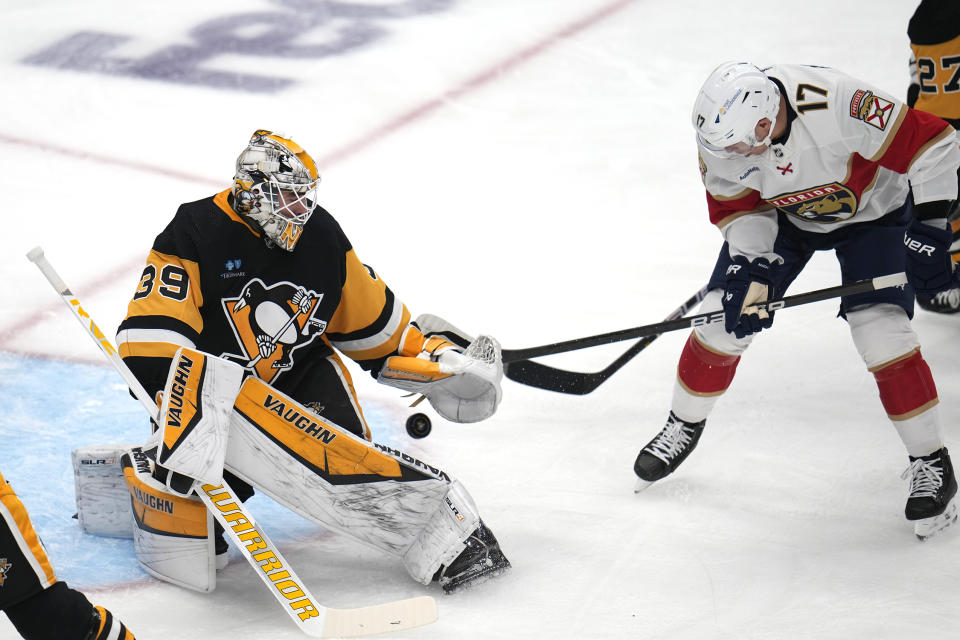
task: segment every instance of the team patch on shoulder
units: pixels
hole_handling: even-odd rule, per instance
[[[885,130],[895,103],[877,96],[868,90],[858,90],[853,95],[850,105],[850,116],[862,121],[881,130]]]
[[[858,200],[854,192],[844,185],[836,182],[807,190],[784,194],[767,200],[771,205],[788,214],[807,221],[819,223],[831,223],[847,220],[855,214],[858,208]]]

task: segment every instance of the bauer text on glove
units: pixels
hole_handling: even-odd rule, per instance
[[[755,305],[767,302],[772,292],[772,274],[773,266],[766,258],[757,258],[751,261],[744,256],[736,255],[726,271],[726,284],[722,302],[725,318],[725,328],[727,332],[735,334],[738,339],[770,327],[773,321],[772,313],[768,313],[766,309]]]

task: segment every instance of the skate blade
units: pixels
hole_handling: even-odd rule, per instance
[[[451,595],[474,589],[484,584],[493,579],[501,576],[511,569],[512,565],[507,561],[505,564],[463,582],[452,582],[442,586],[445,595]]]
[[[943,514],[915,522],[915,534],[920,541],[925,540],[937,534],[944,529],[957,522],[958,517],[956,500],[951,500]]]
[[[638,479],[635,485],[634,489],[634,493],[640,493],[644,491],[654,484],[654,482],[648,481],[642,479]]]

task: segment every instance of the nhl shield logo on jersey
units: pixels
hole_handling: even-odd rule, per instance
[[[6,558],[0,558],[0,587],[2,587],[7,577],[8,572],[13,567],[12,563],[8,562]]]
[[[849,219],[855,214],[858,208],[858,200],[855,193],[847,187],[838,182],[798,192],[781,195],[766,201],[785,213],[804,220],[819,223],[833,223]]]
[[[858,90],[854,94],[850,104],[850,117],[861,120],[881,130],[885,130],[894,106],[892,102],[879,97],[867,90]]]
[[[246,284],[238,297],[222,299],[222,305],[242,349],[242,354],[221,354],[225,358],[238,363],[252,371],[262,380],[269,383],[276,379],[282,371],[289,369],[293,363],[293,351],[311,342],[324,332],[327,323],[314,317],[324,295],[284,281],[268,287],[257,277]]]

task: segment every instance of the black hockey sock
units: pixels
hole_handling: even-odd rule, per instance
[[[83,594],[69,587],[64,582],[58,582],[45,590],[15,605],[8,607],[5,612],[17,631],[27,640],[84,640],[89,632],[94,610],[92,605]]]

